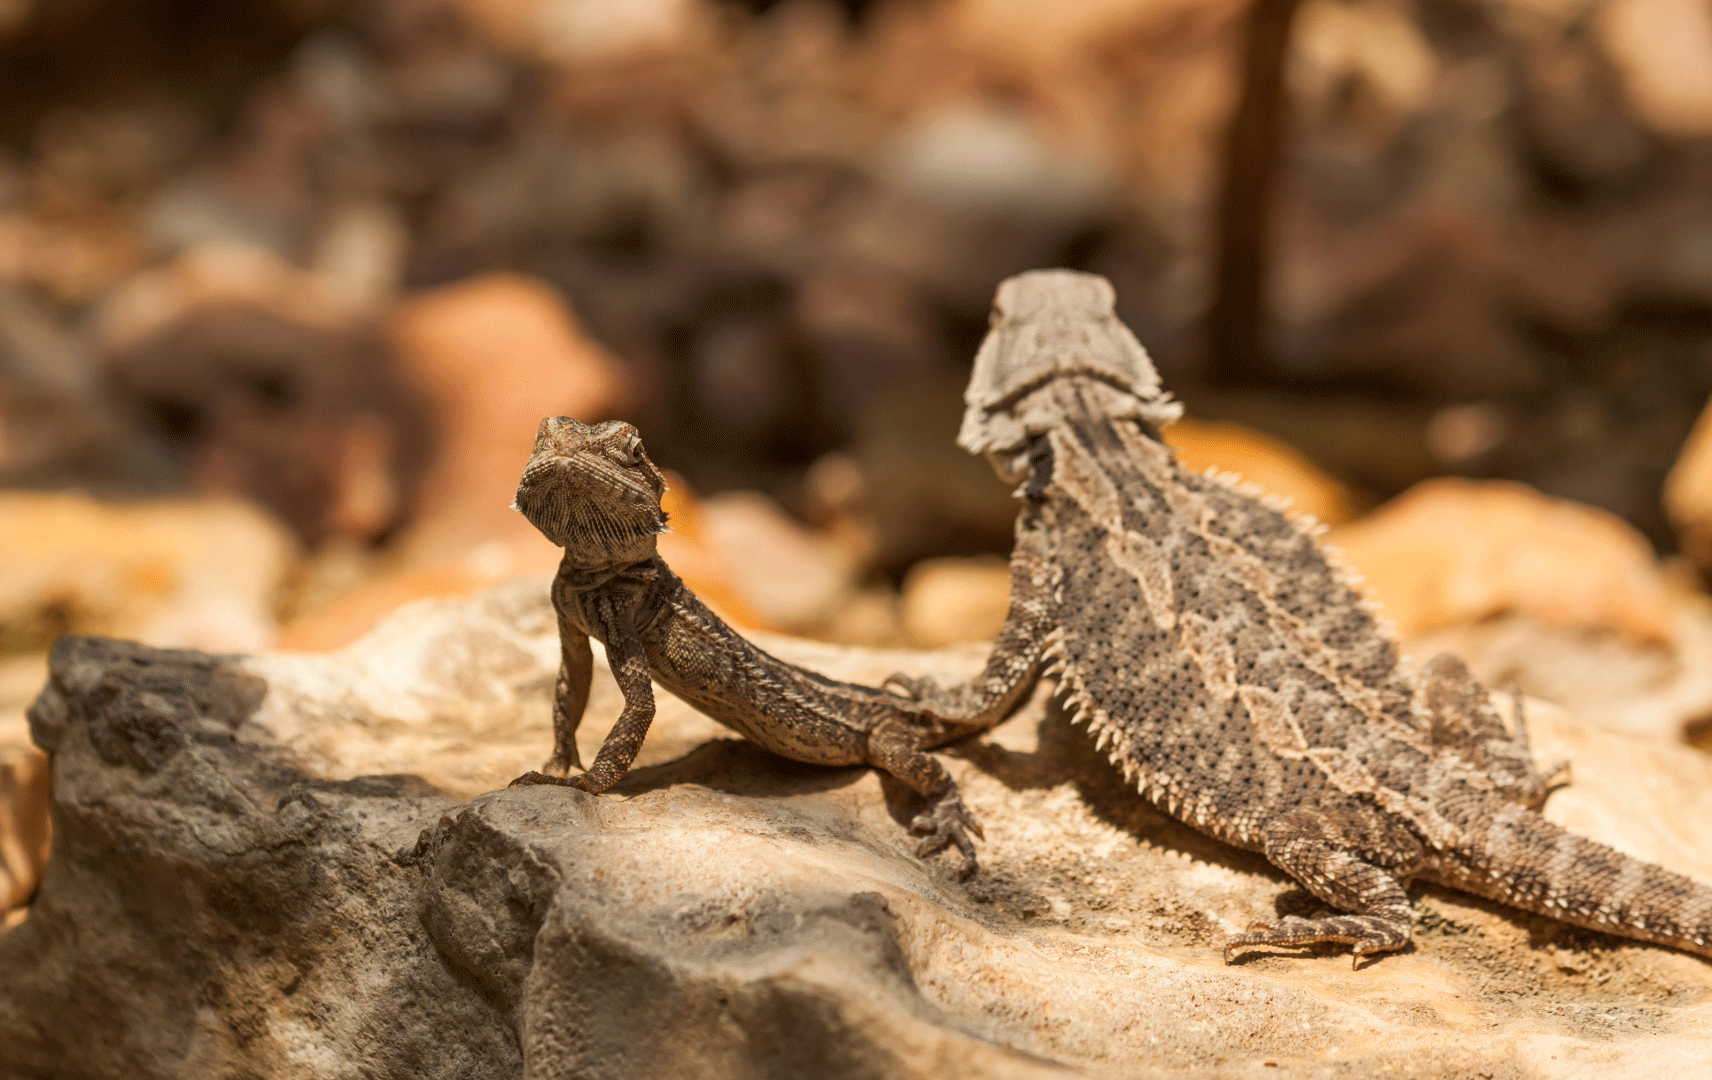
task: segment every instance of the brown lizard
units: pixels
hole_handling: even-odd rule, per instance
[[[1416,674],[1402,663],[1390,632],[1316,540],[1317,527],[1255,491],[1181,469],[1158,430],[1179,415],[1143,348],[1114,314],[1114,292],[1105,278],[1066,271],[1035,271],[1006,280],[997,290],[992,327],[975,361],[959,443],[1019,487],[1010,612],[981,677],[952,689],[897,675],[886,684],[952,725],[982,727],[1002,719],[1041,673],[1055,674],[1068,706],[1143,795],[1190,826],[1267,858],[1340,913],[1259,923],[1228,939],[1224,950],[1334,942],[1352,944],[1355,960],[1409,943],[1413,911],[1403,883],[1415,875],[1578,925],[1712,956],[1712,888],[1565,831],[1537,813],[1554,779],[1534,766],[1519,714],[1510,729],[1461,662],[1445,654]]]
[[[928,800],[911,824],[923,856],[954,845],[961,854],[965,878],[976,869],[971,833],[982,834],[945,767],[923,750],[965,737],[976,729],[937,719],[891,693],[835,681],[778,660],[742,638],[697,599],[657,554],[657,537],[668,529],[660,503],[666,480],[649,459],[634,426],[615,421],[589,426],[562,416],[543,420],[512,505],[565,553],[550,591],[560,630],[562,661],[553,701],[554,748],[542,771],[525,774],[512,784],[561,784],[597,794],[619,782],[634,761],[655,714],[651,678],[709,716],[769,751],[803,762],[832,766],[871,765],[895,776]],[[591,637],[601,641],[626,703],[588,771],[567,780],[571,767],[581,768],[575,735],[588,700],[592,671]]]

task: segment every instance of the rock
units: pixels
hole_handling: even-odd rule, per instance
[[[532,0],[457,0],[455,7],[486,39],[512,52],[573,65],[651,58],[661,54],[672,59],[706,33],[712,14],[704,5],[687,0],[645,0],[617,10],[588,0],[555,3]]]
[[[231,501],[159,501],[107,505],[83,495],[0,491],[0,550],[8,554],[0,566],[0,646],[11,652],[43,647],[61,632],[117,634],[164,646],[194,646],[223,651],[261,649],[273,644],[280,593],[297,557],[296,543],[279,523],[251,506]]]
[[[212,306],[253,305],[297,324],[331,330],[346,324],[354,313],[316,277],[295,267],[265,247],[228,242],[208,242],[189,247],[173,260],[133,276],[102,302],[95,314],[96,336],[103,349],[120,352],[176,323],[197,308]]]
[[[430,442],[417,396],[402,381],[383,345],[368,330],[355,325],[319,326],[279,312],[270,303],[199,304],[105,358],[106,387],[148,455],[164,460],[175,487],[202,495],[251,499],[278,515],[310,546],[342,539],[370,543],[407,519]]]
[[[280,632],[278,647],[288,651],[321,652],[345,647],[364,635],[380,620],[405,604],[430,598],[464,596],[519,576],[555,570],[562,553],[534,532],[514,529],[475,546],[460,558],[392,566],[350,550],[325,552],[310,564],[310,574],[318,571],[328,579],[327,588],[304,605]],[[669,487],[662,501],[673,530],[659,538],[659,552],[681,579],[710,607],[738,626],[753,627],[763,624],[738,589],[723,556],[710,539],[699,498],[682,477],[666,469]]]
[[[40,654],[0,657],[0,934],[25,916],[24,907],[37,888],[48,859],[49,823],[49,781],[48,758],[30,744],[25,711],[45,681],[47,672],[46,655]]]
[[[1607,54],[1617,66],[1632,105],[1653,129],[1669,135],[1691,137],[1712,132],[1712,12],[1694,0],[1611,0],[1598,6],[1595,24]]]
[[[1568,928],[1438,888],[1419,888],[1416,946],[1356,972],[1341,953],[1221,963],[1216,943],[1230,929],[1303,903],[1261,860],[1208,841],[1144,805],[1043,694],[989,735],[943,755],[988,829],[981,876],[965,886],[944,862],[916,860],[905,826],[914,798],[868,769],[820,769],[768,756],[665,695],[640,763],[617,792],[600,798],[555,788],[492,789],[546,754],[555,639],[541,581],[462,601],[416,605],[333,657],[216,657],[83,639],[63,640],[32,718],[36,741],[54,755],[55,852],[29,918],[0,940],[0,1070],[63,1077],[243,1072],[274,1076],[840,1076],[1255,1075],[1268,1063],[1320,1072],[1478,1075],[1691,1074],[1704,1063],[1712,1011],[1712,966],[1698,958]],[[1537,745],[1573,758],[1580,802],[1555,795],[1547,813],[1689,874],[1712,873],[1712,847],[1692,823],[1712,785],[1712,763],[1688,750],[1592,732],[1544,705],[1530,713]],[[778,654],[835,676],[873,681],[896,669],[954,679],[979,669],[985,646],[928,654],[870,652],[768,637]],[[617,712],[619,699],[598,653],[585,755]]]
[[[899,132],[887,155],[899,187],[931,201],[964,208],[999,213],[1034,213],[1071,218],[1097,209],[1111,183],[1105,163],[1081,148],[1058,146],[1017,116],[1013,109],[956,105],[922,111]]]
[[[1290,501],[1292,511],[1313,517],[1326,524],[1338,524],[1351,518],[1354,498],[1349,490],[1288,444],[1244,425],[1228,422],[1207,422],[1184,417],[1162,431],[1165,441],[1177,450],[1179,462],[1188,470],[1201,472],[1210,468],[1239,475],[1243,480]]]
[[[790,518],[774,501],[757,491],[734,491],[709,496],[701,505],[702,529],[709,545],[727,569],[732,589],[766,629],[798,633],[813,632],[835,616],[854,591],[857,569],[854,559],[835,536],[814,531]]]
[[[24,713],[46,680],[47,670],[47,658],[45,653],[25,653],[0,657],[0,744],[13,743],[25,746],[29,741],[29,729]]]
[[[1700,414],[1665,481],[1662,498],[1666,514],[1677,534],[1682,552],[1692,561],[1705,580],[1712,580],[1712,404]]]
[[[1517,611],[1473,623],[1437,628],[1409,638],[1404,645],[1412,656],[1425,657],[1449,650],[1464,658],[1478,678],[1495,687],[1516,686],[1530,696],[1557,703],[1600,730],[1678,743],[1693,742],[1712,716],[1712,614],[1703,598],[1673,598],[1670,615],[1672,643],[1669,649],[1596,627],[1565,626]]]
[[[57,323],[45,306],[5,279],[0,270],[0,486],[63,486],[68,479],[66,465],[75,461],[80,476],[125,471],[128,446],[117,446],[108,412],[95,389],[97,382],[87,348]],[[0,223],[0,248],[4,247],[4,225]]]
[[[901,614],[908,643],[921,648],[937,648],[961,642],[990,640],[996,636],[1009,609],[1010,575],[1007,561],[996,556],[963,558],[949,557],[923,560],[909,570],[902,584]]]
[[[420,400],[369,322],[351,261],[361,255],[329,249],[331,264],[320,277],[291,266],[266,248],[208,242],[130,280],[99,306],[93,321],[105,396],[114,403],[129,456],[154,465],[153,487],[252,499],[279,515],[310,545],[349,539],[366,544],[394,530],[409,516],[417,480],[431,443]]]
[[[1474,622],[1505,612],[1520,611],[1557,625],[1620,631],[1641,642],[1669,643],[1674,636],[1669,592],[1645,539],[1609,512],[1542,495],[1520,484],[1443,478],[1423,482],[1364,518],[1331,531],[1326,538],[1366,580],[1367,589],[1405,636],[1448,625]]]

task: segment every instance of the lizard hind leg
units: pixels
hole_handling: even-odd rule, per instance
[[[1352,814],[1320,810],[1301,810],[1279,817],[1266,830],[1264,851],[1269,860],[1301,882],[1312,894],[1347,913],[1310,918],[1287,915],[1274,924],[1256,922],[1247,932],[1230,936],[1224,944],[1225,961],[1229,964],[1234,950],[1257,946],[1295,946],[1326,942],[1346,943],[1353,947],[1352,965],[1358,967],[1364,956],[1403,948],[1411,941],[1412,907],[1402,884],[1389,871],[1362,856],[1371,843],[1356,843],[1350,826],[1357,823]]]
[[[984,839],[984,830],[965,805],[955,782],[939,761],[921,749],[921,731],[897,720],[887,720],[876,727],[868,736],[867,759],[869,764],[894,776],[928,799],[928,806],[911,822],[911,831],[922,837],[916,852],[918,857],[925,857],[954,845],[962,859],[958,875],[964,879],[972,878],[977,868],[976,852],[970,834]]]

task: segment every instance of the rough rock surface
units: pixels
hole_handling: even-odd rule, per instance
[[[1691,956],[1587,932],[1422,886],[1415,946],[1356,972],[1343,954],[1259,955],[1225,967],[1216,945],[1229,929],[1308,901],[1259,859],[1213,843],[1149,809],[1042,693],[1005,726],[950,753],[950,765],[987,830],[981,877],[960,885],[950,865],[915,860],[905,828],[913,796],[865,769],[824,769],[782,761],[738,740],[667,695],[637,769],[605,797],[546,787],[492,790],[546,755],[555,637],[540,581],[464,600],[414,605],[339,655],[222,658],[83,639],[62,641],[32,719],[35,741],[53,753],[54,854],[29,918],[0,940],[0,1074],[19,1077],[186,1076],[1260,1076],[1269,1064],[1306,1074],[1528,1077],[1692,1074],[1712,1051],[1712,965]],[[1554,798],[1547,813],[1682,872],[1712,879],[1712,846],[1703,832],[1712,763],[1688,749],[1596,731],[1543,706],[1530,717],[1540,755],[1572,757],[1579,784]],[[951,678],[978,666],[985,647],[891,655],[770,638],[778,653],[836,675],[874,680],[897,667]],[[582,747],[591,754],[619,703],[608,676],[598,671]]]

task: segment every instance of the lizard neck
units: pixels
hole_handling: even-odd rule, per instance
[[[576,560],[572,552],[567,550],[562,558],[557,575],[560,583],[576,591],[588,591],[599,587],[627,572],[646,568],[659,561],[656,553],[640,560],[617,562],[609,562],[598,565],[583,565]]]

